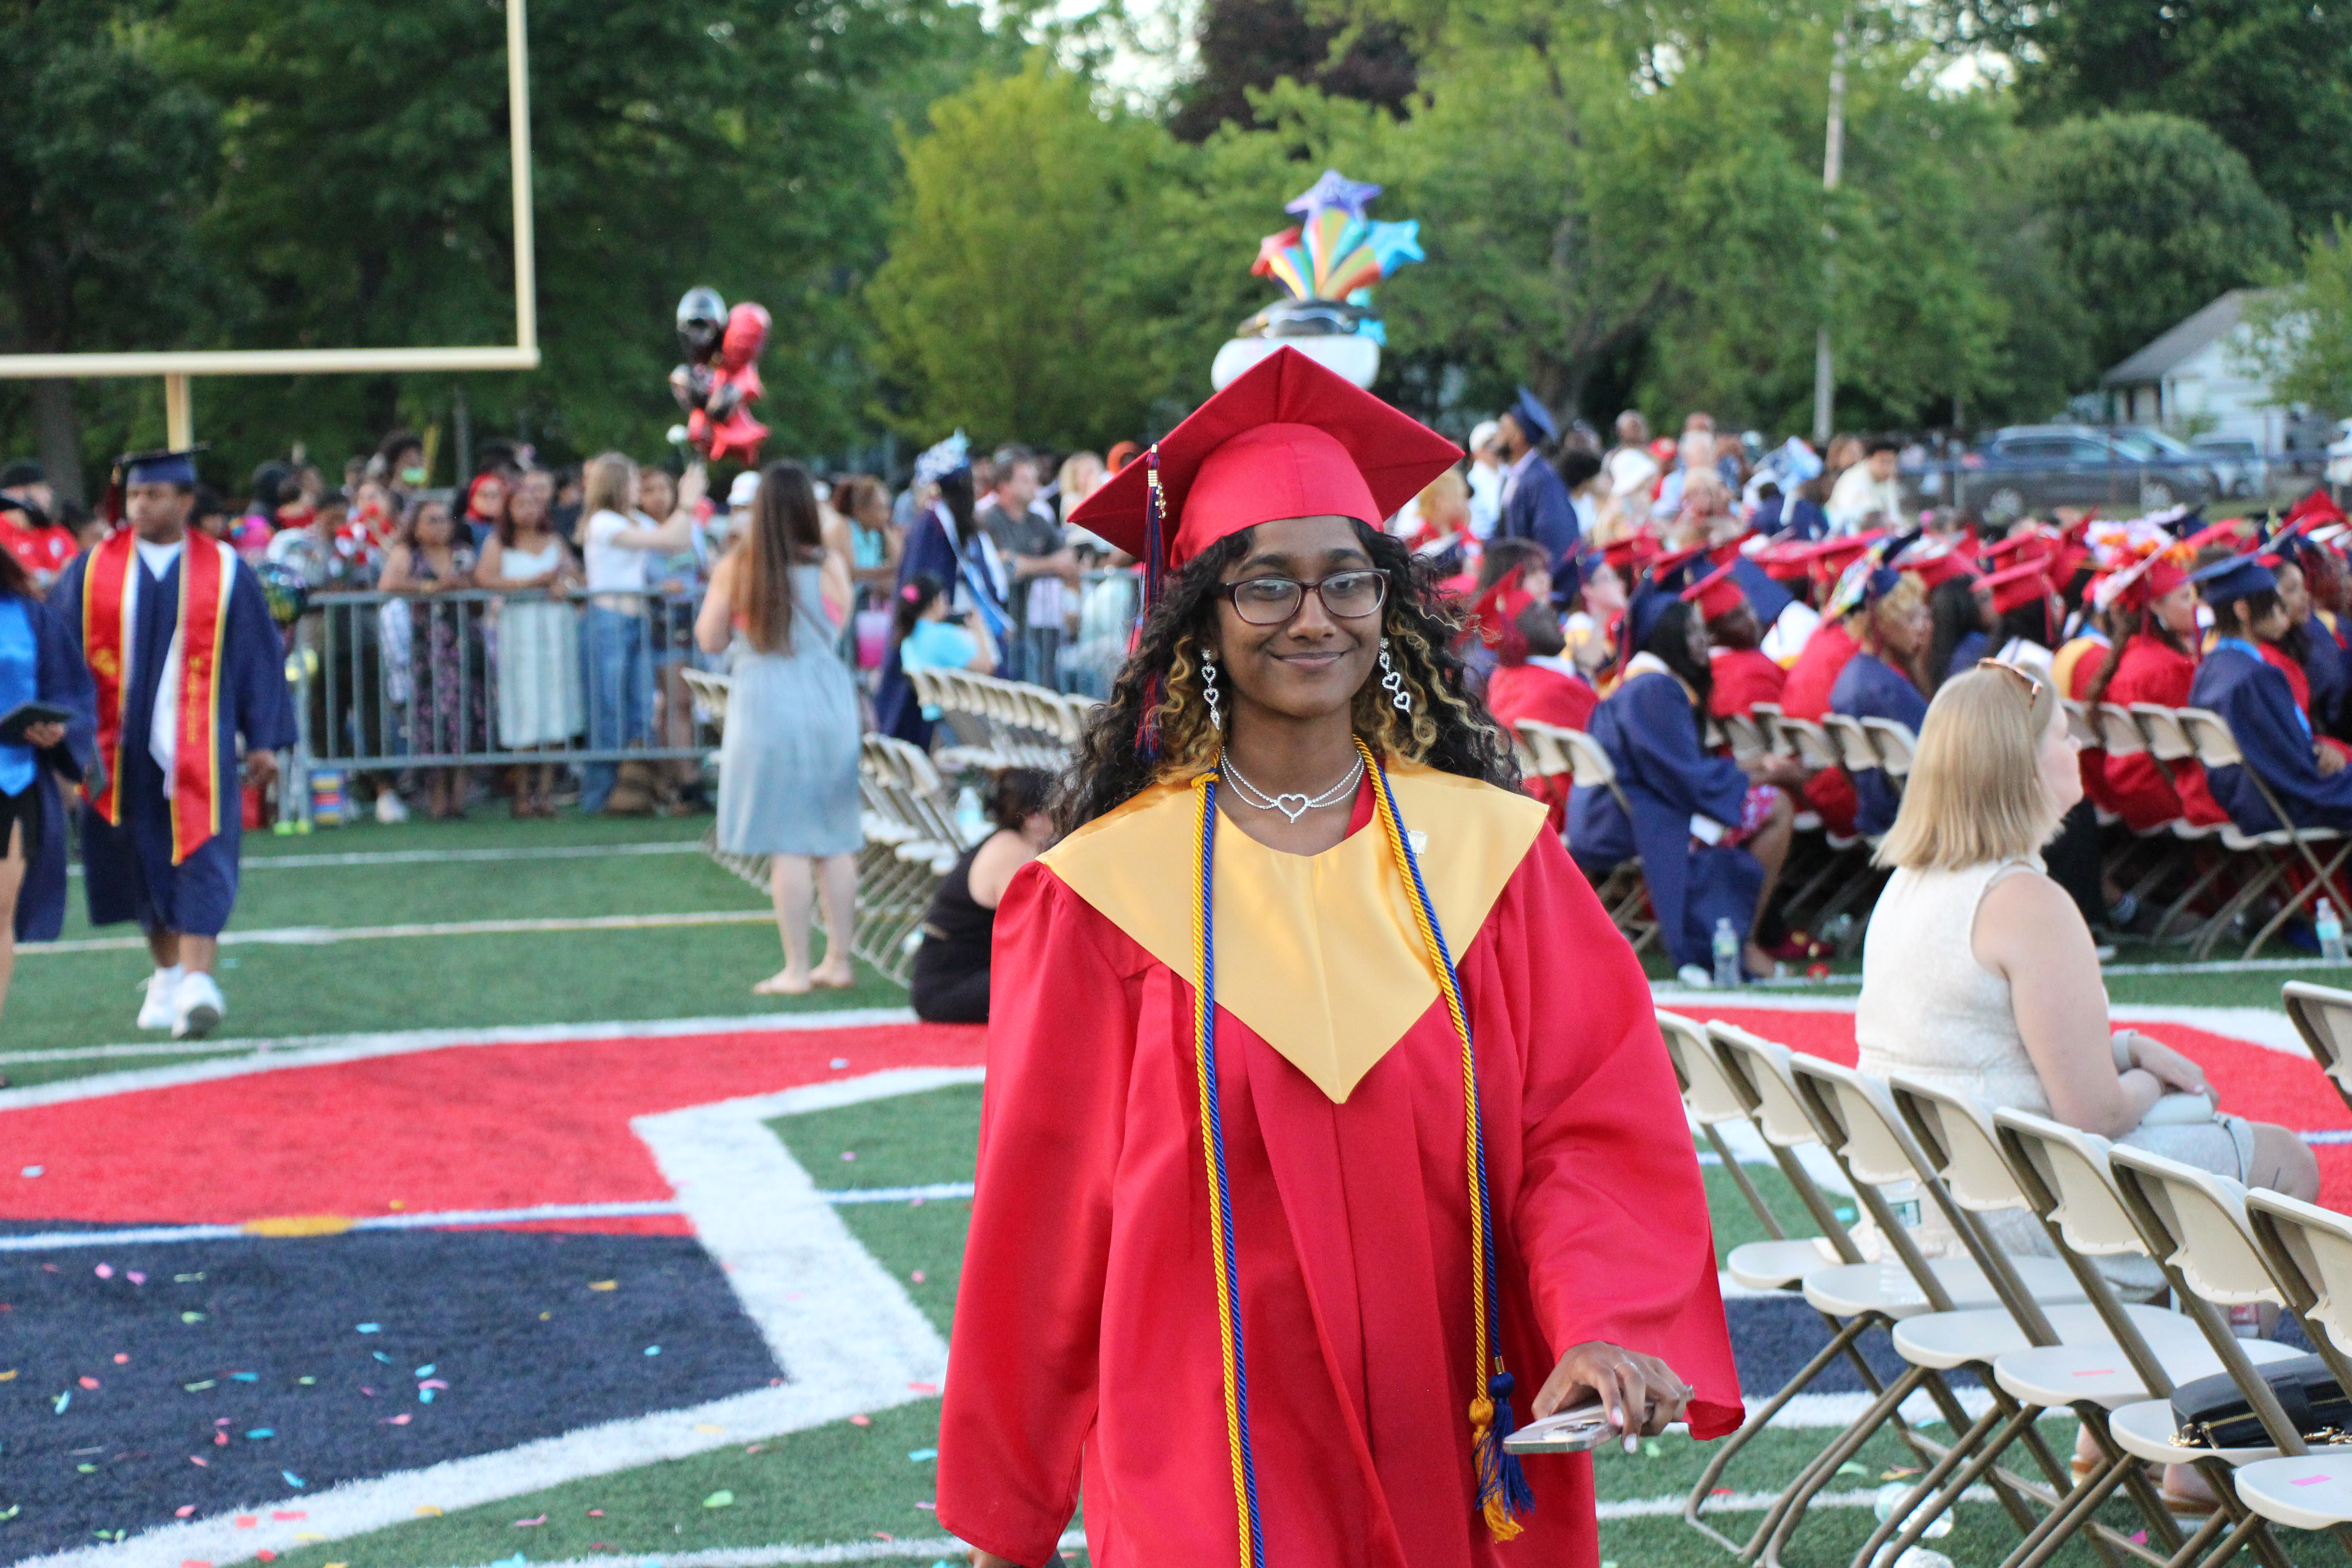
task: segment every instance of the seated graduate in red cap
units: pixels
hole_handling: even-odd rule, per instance
[[[1617,788],[1578,785],[1570,805],[1568,840],[1579,862],[1597,876],[1638,855],[1665,944],[1687,981],[1710,983],[1714,931],[1723,919],[1742,937],[1745,966],[1751,973],[1770,973],[1772,962],[1754,935],[1789,847],[1794,809],[1781,787],[1801,784],[1802,771],[1784,758],[1759,755],[1736,760],[1711,754],[1704,748],[1704,721],[1711,682],[1706,628],[1696,605],[1655,584],[1644,584],[1629,610],[1636,651],[1616,688],[1594,713],[1590,731],[1610,755]]]
[[[1927,714],[1927,700],[1907,671],[1925,651],[1930,628],[1924,596],[1916,579],[1869,557],[1850,566],[1830,605],[1832,612],[1860,611],[1856,652],[1841,672],[1831,695],[1831,711],[1857,718],[1874,717],[1893,721],[1916,733]],[[1883,771],[1874,769],[1853,776],[1857,804],[1854,828],[1873,839],[1891,828],[1901,800],[1897,789]]]
[[[1516,778],[1509,745],[1463,685],[1446,604],[1379,523],[1459,454],[1447,441],[1287,348],[1243,374],[1071,518],[1145,562],[1152,598],[1135,650],[1090,723],[1056,807],[1066,837],[1013,879],[997,917],[983,1127],[941,1419],[938,1518],[991,1567],[1053,1562],[1083,1487],[1090,1562],[1107,1564],[1485,1568],[1515,1534],[1528,1560],[1591,1567],[1599,1556],[1587,1458],[1505,1458],[1504,1429],[1598,1393],[1630,1434],[1685,1415],[1701,1438],[1734,1430],[1741,1417],[1701,1184],[1642,970]]]
[[[2146,703],[2175,708],[2188,707],[2198,667],[2197,590],[2168,552],[2117,573],[2107,589],[2113,647],[2079,694],[2086,703]],[[2191,758],[2166,763],[2145,752],[2126,754],[2103,753],[2104,805],[2122,817],[2132,831],[2142,834],[2182,818],[2196,826],[2215,826],[2229,818],[2210,790],[2202,766]]]
[[[2263,647],[2285,635],[2289,625],[2273,573],[2251,554],[2218,562],[2191,574],[2199,593],[2213,612],[2215,640],[2196,670],[2188,705],[2215,711],[2228,723],[2244,763],[2208,770],[2207,780],[2213,795],[2242,832],[2272,831],[2281,826],[2263,793],[2264,785],[2298,826],[2352,827],[2352,773],[2342,753],[2321,744],[2285,674],[2263,654]]]
[[[1786,670],[1759,649],[1764,629],[1733,567],[1726,564],[1684,592],[1683,599],[1695,605],[1705,625],[1710,647],[1709,665],[1712,680],[1708,710],[1718,718],[1729,715],[1748,716],[1758,703],[1780,704],[1788,678]]]
[[[1997,623],[1990,593],[1961,551],[1941,549],[1906,552],[1900,564],[1916,577],[1926,593],[1930,623],[1929,643],[1923,669],[1934,684],[1929,696],[1948,679],[1970,670],[1993,651],[1990,637]]]
[[[1564,654],[1565,639],[1559,616],[1550,603],[1551,578],[1542,548],[1532,541],[1497,540],[1490,543],[1481,562],[1481,584],[1473,604],[1476,636],[1491,649],[1496,662],[1486,679],[1486,704],[1507,733],[1524,720],[1575,730],[1584,730],[1600,695]],[[1570,784],[1565,775],[1538,775],[1522,780],[1524,789],[1549,806],[1552,831],[1563,831]]]
[[[260,786],[277,774],[276,752],[298,738],[284,672],[284,646],[257,577],[230,546],[188,527],[197,481],[192,453],[159,451],[123,458],[122,497],[128,522],[72,564],[53,596],[95,686],[97,768],[85,784],[80,831],[89,917],[93,926],[136,920],[145,932],[156,968],[147,984],[138,1026],[171,1029],[174,1037],[200,1038],[219,1026],[226,1005],[211,970],[237,891],[241,816],[239,780]]]

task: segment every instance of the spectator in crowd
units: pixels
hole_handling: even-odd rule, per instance
[[[68,887],[67,815],[61,782],[79,782],[95,756],[95,700],[88,668],[78,655],[71,630],[14,555],[0,551],[0,719],[34,701],[66,710],[68,719],[29,724],[16,741],[0,741],[0,1005],[4,1007],[12,975],[16,942],[54,941],[61,930]],[[34,504],[18,493],[5,499],[20,506]]]
[[[1541,456],[1540,445],[1557,438],[1557,425],[1549,412],[1528,388],[1521,387],[1513,405],[1497,418],[1499,451],[1506,463],[1498,537],[1534,540],[1546,552],[1556,595],[1563,599],[1576,587],[1576,552],[1580,542],[1576,512],[1560,476]]]
[[[983,619],[972,611],[955,611],[951,595],[939,579],[927,573],[919,573],[898,590],[893,627],[898,668],[909,673],[928,669],[962,669],[988,675],[997,668],[998,654]],[[923,704],[921,717],[935,723],[941,715],[936,704]]]
[[[1419,493],[1399,521],[1407,524],[1401,534],[1412,548],[1414,553],[1440,578],[1450,578],[1464,571],[1479,554],[1470,518],[1471,493],[1460,468],[1445,469]]]
[[[1499,525],[1505,475],[1499,443],[1499,421],[1487,418],[1472,428],[1469,439],[1470,466],[1465,477],[1470,494],[1469,513],[1472,534],[1482,542],[1493,537]]]
[[[1005,601],[1012,585],[993,540],[976,524],[972,472],[964,457],[962,437],[958,434],[919,457],[914,474],[917,489],[929,488],[932,497],[909,527],[899,567],[895,614],[905,619],[906,587],[926,574],[973,616],[992,656],[1011,625]],[[908,685],[896,647],[886,660],[876,692],[877,721],[881,731],[921,747],[929,744],[929,724]]]
[[[1072,453],[1065,459],[1056,476],[1055,506],[1067,538],[1069,531],[1068,517],[1109,478],[1109,471],[1101,457],[1094,452],[1082,450]],[[1098,537],[1081,530],[1085,540],[1073,540],[1072,543],[1094,542],[1101,548]]]
[[[0,499],[21,503],[45,518],[54,514],[57,503],[55,493],[42,465],[35,461],[20,459],[9,462],[0,468]]]
[[[551,518],[559,535],[576,550],[582,547],[577,527],[584,508],[585,489],[583,470],[575,467],[566,467],[557,472],[555,500],[551,510]]]
[[[1014,873],[1036,858],[1054,841],[1054,825],[1046,807],[1051,781],[1045,773],[1018,768],[1004,770],[996,779],[989,813],[995,830],[965,852],[937,887],[926,912],[910,979],[910,1003],[918,1017],[927,1022],[980,1024],[987,1022],[994,916]]]
[[[280,510],[299,501],[294,467],[279,459],[269,459],[257,466],[250,479],[248,501],[243,514],[233,521],[222,533],[249,565],[263,560],[269,542],[278,530]]]
[[[761,995],[801,995],[814,987],[848,989],[856,982],[850,957],[856,913],[856,854],[862,844],[858,770],[861,723],[855,677],[837,651],[839,626],[826,613],[826,601],[848,602],[849,559],[826,549],[814,480],[797,463],[775,462],[762,468],[751,521],[740,546],[719,561],[696,623],[697,641],[707,653],[732,650],[732,680],[720,759],[717,843],[726,854],[769,856],[772,896],[784,954],[784,967],[751,988]],[[824,961],[811,967],[811,905],[821,889],[828,941]]]
[[[1709,755],[1702,742],[1710,688],[1706,627],[1696,606],[1646,585],[1629,611],[1634,624],[1635,653],[1614,691],[1593,713],[1590,730],[1615,767],[1617,789],[1579,784],[1569,806],[1568,837],[1573,854],[1591,871],[1602,872],[1638,856],[1664,942],[1687,984],[1710,985],[1714,931],[1726,920],[1741,939],[1744,968],[1750,973],[1769,974],[1773,962],[1755,940],[1792,834],[1793,811],[1780,784],[1801,783],[1801,772],[1788,760],[1762,753],[1738,760]]]
[[[578,618],[567,599],[583,582],[570,549],[551,528],[552,475],[535,468],[518,475],[480,559],[477,580],[483,588],[530,595],[499,603],[497,650],[497,723],[501,749],[524,752],[562,747],[581,732],[584,720]],[[518,764],[511,782],[511,806],[515,817],[551,817],[555,763]]]
[[[1839,595],[1861,609],[1854,626],[1855,651],[1840,671],[1831,692],[1830,711],[1856,718],[1874,717],[1895,721],[1916,734],[1926,715],[1927,701],[1912,672],[1926,651],[1930,626],[1924,595],[1916,577],[1871,559],[1858,563],[1841,583]],[[1873,839],[1891,828],[1900,799],[1895,785],[1882,770],[1871,769],[1854,775],[1855,827]]]
[[[2287,672],[2292,685],[2298,674],[2303,678],[2305,708],[2315,727],[2323,736],[2335,737],[2342,721],[2347,676],[2347,655],[2324,620],[2316,615],[2305,564],[2327,552],[2301,535],[2287,535],[2277,541],[2272,552],[2262,558],[2272,566],[2290,627],[2276,646],[2294,667]]]
[[[2312,1199],[2320,1176],[2313,1155],[2295,1131],[2215,1112],[2210,1082],[2195,1061],[2147,1036],[2113,1026],[2093,936],[2074,899],[2042,871],[2040,852],[2082,791],[2074,744],[2054,689],[2021,667],[1996,664],[1956,677],[1940,689],[1925,720],[1900,815],[1875,858],[1893,871],[1869,919],[1855,1029],[1861,1071],[1874,1075],[1899,1073],[2254,1184]],[[2056,1248],[2028,1214],[1979,1214],[2008,1251],[2052,1256]],[[1961,1239],[1928,1204],[1910,1235],[1930,1257],[1967,1257]],[[2145,1258],[2097,1259],[2119,1284],[2143,1294],[2162,1288],[2161,1275]],[[2167,1494],[2194,1499],[2202,1485],[2179,1468],[2166,1474]],[[1880,1239],[1865,1223],[1856,1238],[1875,1257]],[[2242,658],[2247,672],[2274,683],[2257,658]],[[2173,1101],[2163,1114],[2149,1114],[2166,1095],[2208,1097]],[[2097,1458],[2086,1442],[2077,1456]]]
[[[199,484],[196,489],[189,522],[190,530],[216,540],[227,540],[233,531],[231,508],[223,497],[209,487]]]
[[[509,477],[505,471],[493,469],[477,474],[467,488],[463,522],[471,545],[478,557],[487,552],[505,513],[509,491]]]
[[[412,697],[408,729],[410,751],[425,754],[457,754],[478,749],[482,728],[478,622],[463,603],[433,604],[433,596],[475,587],[473,550],[462,538],[446,503],[434,497],[417,499],[386,560],[379,587],[387,593],[416,596],[420,602],[410,610]],[[465,770],[457,765],[424,767],[430,813],[436,821],[463,817],[465,803]]]
[[[1649,489],[1659,478],[1658,465],[1648,450],[1651,436],[1645,417],[1637,411],[1629,410],[1620,414],[1614,423],[1616,443],[1604,457],[1604,468],[1611,493],[1631,510],[1638,500],[1645,502]]]
[[[1660,521],[1675,520],[1686,510],[1685,489],[1695,475],[1717,476],[1717,444],[1710,421],[1704,416],[1693,416],[1691,419],[1706,423],[1688,423],[1676,447],[1675,462],[1663,478],[1650,509],[1651,519]]]
[[[2352,774],[2341,752],[2319,741],[2287,675],[2265,651],[2289,633],[2290,623],[2272,572],[2251,556],[2238,556],[2201,568],[2191,578],[2213,616],[2214,642],[2196,669],[2188,706],[2213,710],[2225,721],[2243,759],[2243,764],[2208,770],[2207,780],[2213,795],[2244,833],[2273,831],[2280,826],[2258,785],[2266,786],[2298,827],[2352,828]]]
[[[638,466],[622,453],[609,451],[592,460],[585,469],[584,520],[581,526],[584,583],[589,600],[584,634],[587,689],[587,735],[591,750],[614,750],[647,744],[651,739],[653,670],[646,615],[649,558],[684,549],[690,543],[693,505],[701,500],[708,477],[699,462],[688,468],[682,492],[685,501],[658,523],[637,511],[641,479]],[[580,809],[584,816],[605,811],[619,776],[618,763],[604,761],[585,763]]]
[[[1056,684],[1057,658],[1080,569],[1074,552],[1063,542],[1060,526],[1048,508],[1038,501],[1038,458],[1024,447],[1006,446],[994,455],[994,487],[978,505],[975,522],[990,537],[1010,577],[1011,637],[1006,650],[1009,678],[1051,687]]]
[[[889,500],[879,482],[866,475],[847,475],[834,482],[829,499],[831,513],[826,521],[828,549],[850,561],[855,586],[885,597],[895,582],[903,545],[902,532],[892,521]]]
[[[1608,487],[1600,455],[1579,446],[1561,451],[1556,466],[1576,519],[1580,542],[1599,542],[1615,536],[1622,527],[1619,510]]]
[[[1874,437],[1864,445],[1862,459],[1840,473],[1835,479],[1824,511],[1832,531],[1847,535],[1899,522],[1903,512],[1897,474],[1900,445],[1889,437]]]
[[[60,500],[57,504],[56,521],[58,528],[71,537],[72,547],[67,558],[84,552],[95,546],[108,532],[108,525],[92,509],[72,500]]]
[[[404,516],[412,495],[428,486],[430,479],[424,442],[415,432],[400,428],[388,434],[380,444],[375,460],[370,464],[369,475],[384,485],[400,513]]]

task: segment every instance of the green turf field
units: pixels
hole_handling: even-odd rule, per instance
[[[708,819],[516,823],[488,817],[462,825],[364,826],[299,838],[254,838],[235,931],[369,928],[408,923],[743,912],[743,924],[404,936],[232,945],[223,950],[230,1037],[258,1039],[374,1030],[739,1016],[807,1007],[903,1006],[904,992],[866,971],[859,989],[784,1003],[753,996],[749,988],[781,962],[761,895],[695,852],[568,854],[582,848],[692,842]],[[736,1549],[742,1563],[791,1561],[776,1550],[931,1542],[940,1534],[930,1513],[936,1439],[938,1402],[929,1398],[871,1416],[548,1489],[278,1555],[282,1568],[457,1568],[602,1558],[667,1564],[676,1554]],[[0,1029],[0,1066],[16,1084],[159,1064],[173,1056],[84,1056],[88,1048],[145,1040],[132,1026],[144,952],[115,951],[24,955]],[[979,1090],[963,1087],[777,1120],[771,1129],[823,1184],[868,1187],[971,1180],[977,1133]],[[1674,1436],[1599,1461],[1604,1556],[1623,1567],[1730,1562],[1674,1517],[1706,1451]],[[843,1220],[944,1332],[950,1320],[968,1204],[845,1205]],[[2116,1002],[2275,1005],[2279,972],[2114,976],[2108,988]],[[1801,1429],[1767,1433],[1727,1479],[1737,1491],[1769,1491],[1830,1435]],[[1801,1565],[1843,1563],[1870,1527],[1868,1509],[1851,1506],[1817,1512],[1790,1558]],[[1941,1549],[1958,1563],[1992,1563],[2007,1552],[2016,1534],[1994,1504],[1967,1503]],[[1762,1234],[1723,1169],[1706,1171],[1720,1247]],[[1847,1493],[1873,1489],[1911,1460],[1886,1440],[1837,1483]],[[443,858],[356,865],[269,865],[281,858],[417,853]],[[1785,1220],[1802,1214],[1775,1172],[1751,1171]],[[2332,1549],[2298,1537],[2297,1561],[2333,1561]],[[76,909],[68,941],[121,934],[90,931]],[[1820,987],[1827,994],[1851,994],[1848,973]],[[2071,1422],[2047,1427],[2061,1451],[2071,1440]],[[526,858],[456,858],[490,850]]]

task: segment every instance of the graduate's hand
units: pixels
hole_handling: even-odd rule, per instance
[[[1536,1396],[1531,1412],[1538,1420],[1584,1402],[1588,1395],[1598,1397],[1613,1427],[1629,1440],[1636,1435],[1655,1435],[1683,1416],[1693,1392],[1664,1361],[1603,1342],[1589,1342],[1569,1349]]]
[[[245,784],[257,789],[265,787],[278,778],[278,765],[276,752],[267,750],[256,750],[247,753],[244,761],[243,774]]]
[[[2343,771],[2347,763],[2344,754],[2331,746],[2318,745],[2315,754],[2315,764],[2318,772],[2323,777],[2331,776]]]
[[[27,726],[24,733],[24,744],[34,750],[47,750],[62,744],[66,737],[66,726],[61,722],[45,722]]]

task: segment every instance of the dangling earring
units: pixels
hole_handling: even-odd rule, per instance
[[[1222,722],[1216,682],[1217,668],[1213,651],[1204,650],[1202,657],[1202,698],[1208,707],[1213,729],[1222,732]]]
[[[1390,694],[1392,705],[1397,711],[1410,713],[1412,707],[1412,700],[1406,689],[1405,677],[1392,664],[1388,648],[1388,638],[1382,637],[1378,662],[1384,673],[1381,684]]]

